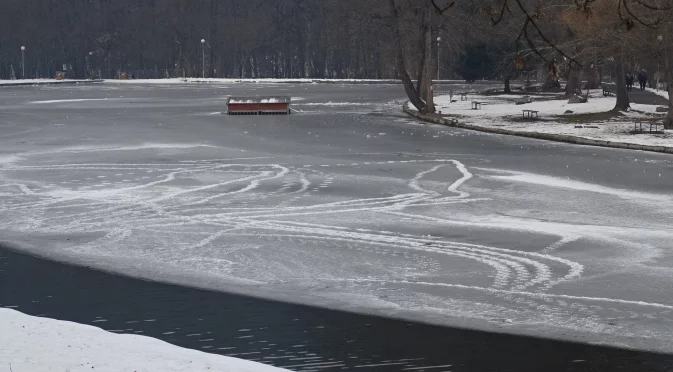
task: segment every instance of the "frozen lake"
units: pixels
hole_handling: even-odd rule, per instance
[[[673,356],[667,356],[586,345],[441,327],[270,301],[133,279],[39,259],[0,248],[0,307],[8,306],[24,313],[92,325],[112,332],[149,336],[183,347],[284,367],[297,372],[342,370],[451,372],[486,371],[537,372],[541,370],[560,372],[598,370],[623,371],[669,371],[673,365]]]
[[[260,297],[462,327],[672,352],[673,348],[673,256],[671,252],[673,212],[673,156],[575,146],[485,134],[421,124],[401,114],[402,86],[279,85],[103,85],[91,86],[2,88],[0,92],[0,234],[3,244],[40,255],[133,276]],[[301,114],[285,117],[229,117],[221,114],[227,95],[292,95]]]

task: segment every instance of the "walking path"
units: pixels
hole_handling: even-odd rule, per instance
[[[659,94],[654,93],[654,91],[649,89],[644,91],[638,90],[634,88],[629,94],[630,102],[638,104],[658,105],[667,106],[669,101],[666,98]],[[664,93],[666,92],[660,91],[658,93]]]

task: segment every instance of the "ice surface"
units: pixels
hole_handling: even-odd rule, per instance
[[[394,100],[402,101],[404,93],[399,87],[338,87],[309,85],[298,88],[309,103],[350,102],[353,96],[384,96],[365,108],[344,106],[351,114],[326,108],[325,112],[289,117],[236,117],[206,115],[222,109],[222,88],[217,86],[107,86],[70,89],[15,89],[26,96],[8,96],[0,144],[0,239],[24,250],[130,275],[288,301],[503,332],[503,319],[508,319],[506,331],[673,351],[673,306],[668,291],[673,285],[670,183],[673,160],[665,155],[581,147],[422,124],[403,116]],[[28,103],[39,100],[86,99],[106,95],[109,88],[124,96],[152,94],[148,104],[116,108],[114,101],[74,102],[66,107]],[[266,87],[276,97],[287,93],[284,87]],[[232,95],[256,86],[226,87]],[[64,126],[44,125],[56,121]]]

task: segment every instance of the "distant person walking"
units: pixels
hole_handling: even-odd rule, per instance
[[[638,75],[638,79],[640,84],[640,88],[641,90],[645,90],[648,79],[646,71],[643,69]]]
[[[634,78],[633,74],[629,73],[627,73],[626,78],[627,91],[632,91],[633,86],[635,78]]]

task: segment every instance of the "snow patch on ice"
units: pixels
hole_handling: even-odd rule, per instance
[[[28,102],[31,104],[43,104],[64,103],[71,103],[80,102],[97,101],[118,100],[118,98],[92,98],[90,99],[72,99],[54,100],[32,101]]]
[[[612,195],[627,199],[641,199],[651,201],[656,201],[673,202],[673,197],[662,194],[655,194],[629,190],[619,189],[593,184],[567,179],[563,179],[549,176],[519,172],[509,172],[511,175],[504,175],[496,176],[494,175],[482,177],[501,180],[527,183],[551,187],[568,189],[572,190],[593,192],[598,193]],[[480,170],[500,172],[504,170],[484,168],[475,168]]]
[[[302,106],[325,106],[330,107],[351,106],[371,106],[375,104],[371,103],[366,103],[344,102],[334,102],[328,101],[330,102],[308,103],[301,103],[297,105]]]
[[[14,155],[1,155],[0,158],[0,165],[11,164],[20,161],[22,158],[18,156]]]
[[[80,152],[103,151],[132,151],[150,149],[185,149],[203,147],[214,148],[218,148],[217,146],[202,144],[167,143],[146,143],[138,145],[106,147],[100,146],[77,146],[62,148],[56,152]]]

